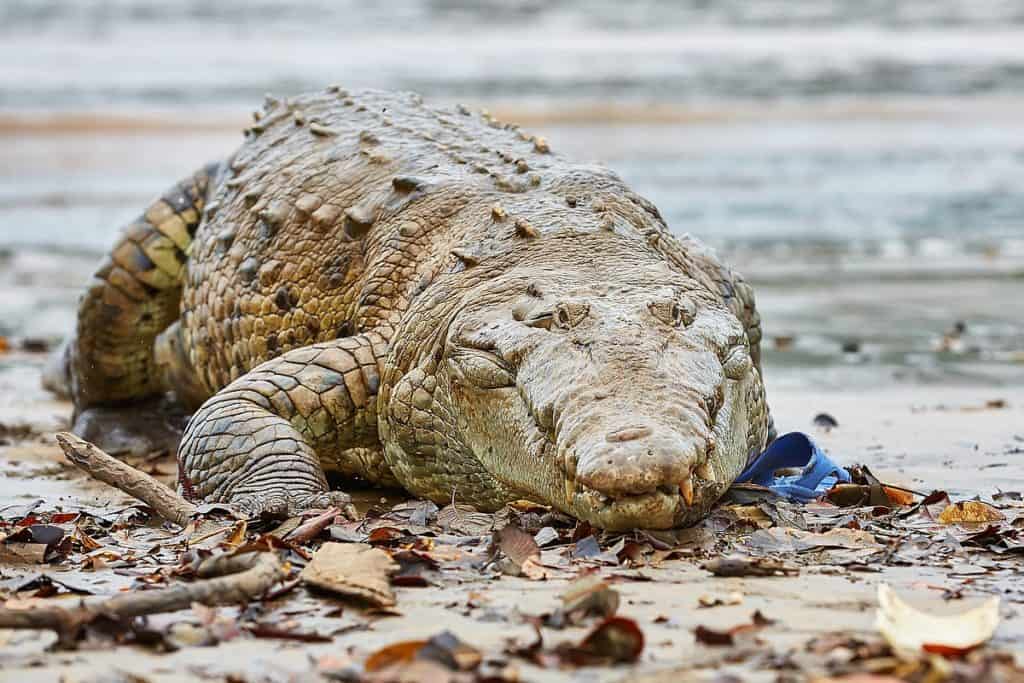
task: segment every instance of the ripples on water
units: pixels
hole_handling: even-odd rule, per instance
[[[693,0],[685,2],[578,0],[468,2],[429,0],[387,2],[188,0],[6,0],[0,10],[0,248],[22,252],[27,245],[99,252],[150,197],[203,160],[223,155],[238,144],[237,128],[265,91],[288,94],[338,81],[349,87],[412,88],[439,102],[465,101],[492,109],[545,132],[557,148],[582,159],[607,162],[659,206],[674,230],[692,232],[720,248],[760,280],[766,316],[780,333],[798,335],[797,354],[773,354],[774,362],[836,366],[863,361],[929,377],[931,363],[957,360],[983,381],[1015,374],[995,372],[1024,347],[1024,298],[1012,293],[1024,283],[1024,4],[959,0],[772,2]],[[961,316],[972,321],[980,351],[957,358],[938,358],[929,350],[943,330]],[[32,321],[33,304],[0,300],[0,331]],[[854,358],[835,355],[848,337],[864,337],[866,352]],[[14,255],[4,279],[33,261]],[[68,125],[84,112],[90,126]]]

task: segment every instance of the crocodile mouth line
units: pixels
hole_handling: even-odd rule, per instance
[[[556,465],[564,481],[564,494],[570,513],[581,519],[589,518],[593,521],[601,521],[606,528],[637,528],[649,523],[651,528],[667,528],[681,526],[710,506],[709,500],[716,500],[721,491],[709,465],[716,451],[715,429],[718,415],[711,415],[711,427],[705,448],[691,469],[688,477],[673,486],[663,485],[636,493],[609,495],[584,484],[559,461]],[[530,420],[531,448],[538,462],[546,462],[550,459],[558,460],[559,448],[555,437],[542,421],[523,392],[519,391],[519,396],[526,406]],[[557,425],[557,417],[552,421]]]

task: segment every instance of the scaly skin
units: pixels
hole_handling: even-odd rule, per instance
[[[83,301],[69,360],[76,410],[84,417],[172,389],[186,403],[198,405],[179,447],[180,489],[193,499],[234,503],[252,513],[277,516],[345,500],[343,492],[328,492],[324,469],[393,485],[442,503],[454,498],[489,510],[521,498],[547,503],[607,529],[672,527],[701,517],[769,437],[771,427],[760,374],[760,323],[751,288],[694,239],[672,237],[657,210],[606,168],[574,164],[550,152],[546,142],[483,114],[428,108],[415,94],[329,90],[282,102],[270,99],[238,152],[221,168],[198,173],[186,202],[159,201],[119,245]]]

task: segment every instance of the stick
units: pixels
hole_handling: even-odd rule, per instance
[[[27,609],[0,609],[0,628],[23,629],[49,629],[57,631],[63,645],[72,645],[81,628],[102,615],[117,620],[184,609],[197,602],[208,606],[243,603],[261,596],[275,584],[286,576],[286,571],[274,552],[259,552],[233,556],[219,556],[206,560],[197,570],[198,576],[208,576],[231,572],[236,573],[156,590],[131,592],[97,600],[83,600],[75,607],[50,606]]]
[[[318,535],[326,528],[331,525],[336,517],[343,513],[338,507],[331,507],[321,514],[306,521],[285,535],[282,540],[297,544],[307,543]]]
[[[94,445],[68,432],[59,432],[56,438],[66,457],[75,465],[93,477],[138,499],[150,507],[161,517],[182,527],[186,526],[196,511],[196,506],[186,500],[170,488],[148,475],[122,462],[107,454]]]

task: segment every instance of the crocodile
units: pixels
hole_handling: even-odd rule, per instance
[[[670,528],[698,521],[774,434],[766,401],[760,362],[761,322],[750,285],[694,237],[672,235],[657,208],[603,165],[574,163],[553,151],[546,139],[466,107],[429,107],[418,94],[331,88],[282,100],[269,96],[232,157],[203,167],[167,192],[127,226],[81,298],[75,333],[68,341],[64,369],[75,408],[74,431],[100,444],[127,433],[147,445],[171,395],[191,416],[177,446],[179,491],[191,500],[229,503],[253,516],[278,517],[350,501],[327,480],[402,487],[414,496],[494,510],[519,499],[542,503],[603,529]]]

